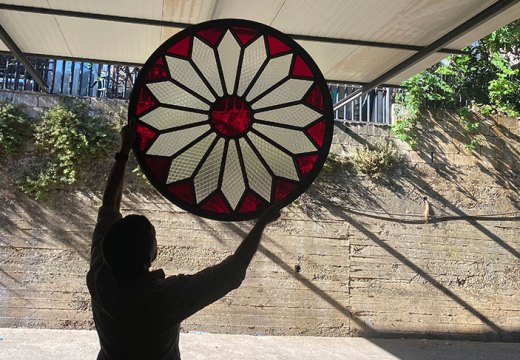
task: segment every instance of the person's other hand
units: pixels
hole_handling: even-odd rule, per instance
[[[279,219],[281,215],[279,207],[275,205],[267,208],[264,210],[258,219],[258,222],[262,224],[266,225]]]
[[[137,135],[135,123],[135,119],[132,118],[127,125],[124,126],[121,130],[121,145],[120,152],[127,154],[128,154],[131,149],[133,146],[137,138]]]

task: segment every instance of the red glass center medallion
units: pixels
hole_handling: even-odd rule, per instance
[[[251,124],[250,108],[248,104],[236,96],[228,96],[220,99],[215,103],[211,112],[211,120],[217,132],[221,135],[227,137],[238,137],[244,134]]]

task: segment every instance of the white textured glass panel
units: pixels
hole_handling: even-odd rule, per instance
[[[240,139],[240,147],[244,161],[247,177],[249,187],[269,202],[270,202],[272,178],[268,171],[244,138]]]
[[[188,60],[170,57],[166,57],[172,79],[173,79],[194,91],[210,101],[213,102],[215,98],[207,87],[201,79]]]
[[[298,181],[298,175],[291,156],[285,153],[268,142],[259,137],[255,134],[251,132],[247,135],[273,172],[275,175]]]
[[[207,120],[209,118],[207,114],[202,114],[193,112],[167,108],[163,107],[159,107],[141,117],[140,120],[156,129],[161,130],[172,128],[195,123]]]
[[[237,93],[240,96],[242,96],[244,92],[250,84],[251,80],[252,80],[267,57],[266,52],[264,37],[262,36],[246,48],[244,52],[243,61],[240,76],[239,85]]]
[[[182,130],[169,132],[159,135],[152,145],[146,153],[147,155],[170,156],[174,154],[206,132],[211,129],[209,125],[203,125]]]
[[[195,177],[194,182],[196,198],[197,203],[199,203],[207,197],[212,192],[217,189],[218,183],[225,140],[221,138],[214,147]]]
[[[218,52],[222,68],[224,79],[224,84],[226,89],[226,93],[231,95],[233,92],[235,83],[241,48],[229,30],[227,32],[218,47]]]
[[[222,86],[216,61],[214,51],[211,47],[207,45],[196,37],[195,36],[193,45],[192,58],[198,68],[209,83],[213,89],[219,96],[223,96]]]
[[[258,120],[262,120],[282,124],[289,124],[294,126],[305,127],[322,116],[321,114],[302,104],[299,104],[277,109],[255,113],[254,118]]]
[[[259,100],[252,104],[252,109],[259,109],[267,107],[301,100],[310,87],[313,83],[313,81],[304,80],[298,79],[289,79],[275,89],[264,96]]]
[[[299,130],[294,130],[261,124],[254,124],[253,128],[257,130],[262,134],[268,137],[294,154],[312,152],[317,150],[312,143],[303,132]]]
[[[167,104],[176,105],[191,108],[203,110],[209,110],[210,106],[206,103],[176,85],[170,81],[163,81],[165,82],[150,83],[146,84],[146,85],[157,99],[158,99],[160,103]]]
[[[215,138],[217,134],[211,133],[203,139],[183,152],[179,156],[175,157],[171,163],[167,183],[169,183],[185,179],[190,177],[204,155]]]
[[[231,140],[229,143],[223,176],[223,180],[221,190],[229,202],[233,210],[236,208],[241,197],[245,190],[245,186],[244,179],[239,159],[235,141]]]
[[[289,73],[292,58],[292,54],[288,54],[277,58],[271,59],[267,65],[263,70],[261,74],[254,84],[250,91],[247,95],[246,100],[251,101],[271,87],[278,82],[290,74]]]

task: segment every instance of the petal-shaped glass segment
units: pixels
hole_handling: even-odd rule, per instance
[[[176,105],[188,108],[203,110],[209,110],[210,106],[209,105],[185,90],[179,87],[170,81],[163,81],[165,82],[149,83],[146,85],[157,99],[158,99],[160,103],[165,104]]]
[[[289,75],[290,68],[292,59],[292,54],[287,55],[271,59],[260,75],[247,95],[245,99],[250,102],[280,81]]]
[[[275,89],[264,96],[256,102],[252,104],[252,109],[259,109],[267,107],[293,102],[301,100],[311,86],[313,81],[297,79],[289,79]]]
[[[231,206],[233,210],[236,208],[245,190],[244,176],[243,175],[239,160],[236,142],[232,139],[229,143],[223,176],[223,180],[221,189]]]
[[[248,184],[250,188],[269,202],[271,196],[272,178],[270,174],[246,140],[243,137],[240,141],[240,147],[244,162]]]
[[[317,150],[313,143],[308,138],[303,131],[284,128],[261,124],[254,124],[253,128],[277,143],[294,154],[313,152]]]
[[[195,144],[188,148],[178,156],[172,160],[168,177],[167,182],[168,183],[179,181],[191,177],[194,171],[207,151],[209,147],[213,142],[216,136],[214,133],[210,133],[210,134]]]
[[[267,58],[264,37],[261,37],[256,40],[244,50],[243,60],[242,65],[240,76],[239,85],[237,93],[240,96],[242,96],[244,92],[250,84],[252,80],[257,73],[260,68]]]
[[[194,112],[168,108],[163,107],[159,107],[140,117],[140,120],[158,130],[164,130],[208,120],[208,115]]]
[[[299,104],[277,109],[259,112],[255,113],[254,117],[255,119],[267,121],[280,124],[289,124],[303,128],[322,116],[320,113],[302,104]]]
[[[228,31],[225,35],[218,47],[218,54],[220,59],[224,80],[225,89],[226,93],[230,95],[233,94],[235,84],[241,49],[240,45],[239,45],[230,31]]]
[[[223,152],[225,140],[221,138],[214,147],[195,177],[194,182],[195,188],[196,202],[199,203],[203,200],[210,194],[217,189],[221,168]]]
[[[194,91],[210,101],[214,101],[215,97],[213,96],[208,88],[201,79],[189,61],[187,60],[167,56],[166,58],[172,79],[178,81],[178,82]]]
[[[194,38],[193,47],[192,58],[195,64],[209,83],[218,96],[223,96],[223,91],[216,60],[214,50],[196,37]]]
[[[168,132],[160,135],[154,142],[146,153],[147,155],[168,156],[172,156],[184,147],[211,129],[209,125],[202,125],[177,131]]]
[[[293,180],[299,180],[296,168],[292,157],[287,154],[255,134],[251,132],[247,135],[275,175]]]

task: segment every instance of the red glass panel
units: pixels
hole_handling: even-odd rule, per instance
[[[163,62],[163,58],[162,57],[158,59],[154,65],[150,70],[147,75],[147,80],[157,80],[164,79],[168,77],[168,74]]]
[[[145,159],[147,167],[151,172],[154,178],[160,182],[161,184],[165,183],[169,169],[172,161],[168,158],[164,158],[146,157]]]
[[[168,191],[178,198],[189,204],[193,204],[194,202],[194,196],[193,185],[191,181],[183,181],[181,182],[175,183],[168,186]]]
[[[303,156],[298,158],[297,161],[298,166],[300,170],[301,175],[304,176],[312,170],[318,158],[318,155],[309,155],[307,156]]]
[[[219,213],[229,213],[230,209],[224,200],[221,194],[217,193],[205,201],[201,208],[205,210],[214,212]]]
[[[254,30],[250,28],[238,27],[234,27],[233,29],[235,34],[236,34],[240,41],[243,45],[247,45],[257,34],[257,31]]]
[[[314,74],[312,72],[308,66],[303,60],[300,56],[296,56],[293,69],[292,75],[298,77],[305,77],[312,78]]]
[[[255,211],[261,207],[265,202],[251,192],[248,192],[239,208],[239,213],[244,213],[251,212]]]
[[[190,50],[190,43],[191,37],[185,37],[179,41],[167,50],[167,53],[176,55],[184,57],[188,57]]]
[[[148,146],[151,141],[154,137],[155,136],[155,132],[151,129],[139,123],[136,123],[136,131],[139,138],[139,147],[141,151],[144,151]]]
[[[319,121],[319,122],[307,129],[307,133],[313,138],[316,144],[320,147],[322,147],[325,133],[325,122],[326,121],[323,120]]]
[[[269,52],[271,56],[273,56],[282,53],[291,51],[290,47],[278,39],[272,36],[268,36]]]
[[[139,98],[136,105],[136,115],[140,115],[141,114],[145,111],[154,106],[157,104],[152,96],[150,92],[147,88],[143,86],[141,89],[140,93]]]
[[[197,35],[205,40],[209,43],[213,45],[216,45],[222,36],[223,30],[218,28],[211,28],[213,29],[204,30],[197,33]]]
[[[275,191],[274,195],[275,199],[275,202],[278,202],[286,197],[297,188],[299,183],[290,181],[288,180],[281,179],[277,179],[275,182]]]
[[[310,105],[320,110],[324,111],[324,108],[323,95],[319,86],[315,85],[307,97],[305,101]]]
[[[214,106],[211,113],[211,120],[217,132],[222,136],[235,137],[243,135],[249,127],[251,123],[251,111],[248,105],[238,97],[232,96],[228,96],[217,101]]]

